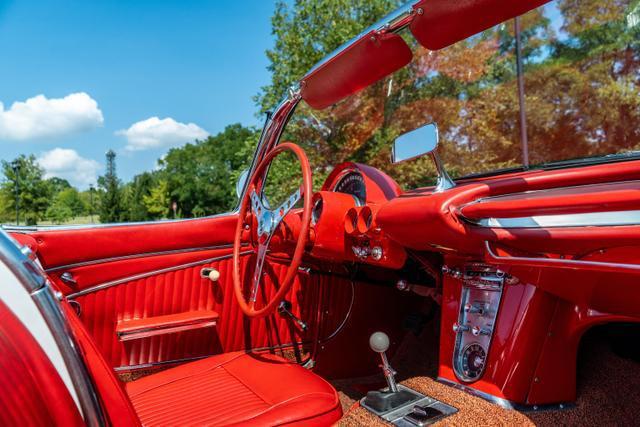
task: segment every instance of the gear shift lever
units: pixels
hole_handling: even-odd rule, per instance
[[[404,387],[400,387],[396,384],[395,377],[396,373],[390,365],[385,352],[389,347],[390,341],[388,336],[382,332],[376,332],[370,336],[369,345],[374,352],[379,353],[382,360],[381,366],[389,389],[382,391],[369,391],[366,396],[362,401],[362,405],[368,409],[379,415],[386,413],[419,400],[421,395],[409,390]]]
[[[382,362],[381,367],[387,383],[388,384],[389,392],[398,393],[398,388],[395,379],[395,375],[396,373],[390,365],[387,358],[386,353],[390,343],[389,338],[384,332],[376,332],[370,336],[369,343],[372,350],[380,354]]]

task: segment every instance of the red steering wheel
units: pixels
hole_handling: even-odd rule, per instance
[[[291,287],[296,276],[305,248],[308,236],[312,205],[312,176],[310,166],[304,150],[294,143],[286,142],[279,145],[268,153],[248,179],[247,188],[241,201],[239,215],[235,233],[233,252],[233,278],[235,295],[242,311],[249,317],[264,317],[274,312]],[[260,309],[255,308],[262,276],[263,266],[271,239],[283,219],[301,198],[304,198],[301,226],[293,255],[285,277],[273,298]],[[285,151],[290,151],[295,154],[301,166],[303,181],[302,185],[297,191],[290,195],[282,205],[272,210],[265,206],[262,198],[266,172],[273,159]],[[256,250],[257,257],[251,287],[251,291],[248,301],[244,297],[242,275],[240,269],[240,253],[242,236],[251,216],[247,215],[250,208],[254,219],[251,223],[257,225],[257,238],[257,242],[252,242]]]

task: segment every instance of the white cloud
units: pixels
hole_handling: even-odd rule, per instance
[[[206,138],[209,134],[203,129],[193,123],[184,124],[176,121],[172,118],[159,119],[158,117],[152,117],[135,123],[128,128],[129,129],[117,131],[116,135],[124,136],[127,140],[127,144],[125,148],[128,151],[139,151],[154,148],[174,146],[200,139]]]
[[[102,113],[98,106],[97,102],[84,92],[69,94],[63,98],[55,98],[49,99],[42,95],[38,95],[23,102],[14,102],[8,110],[4,110],[4,106],[0,101],[0,139],[11,140],[24,140],[62,136],[90,130],[102,125],[104,121]]]
[[[91,184],[95,184],[98,172],[102,167],[97,161],[81,157],[75,150],[71,149],[56,148],[42,154],[37,160],[45,171],[45,178],[58,177],[68,180],[71,184],[82,189],[86,188]]]

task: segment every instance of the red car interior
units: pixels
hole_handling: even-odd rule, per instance
[[[11,236],[31,250],[52,283],[111,425],[332,425],[344,414],[338,391],[346,380],[361,396],[380,388],[379,357],[388,380],[387,356],[411,361],[416,368],[397,394],[428,378],[512,409],[561,409],[576,401],[578,358],[585,335],[599,325],[640,323],[640,226],[634,216],[640,211],[640,159],[558,168],[543,168],[461,179],[443,192],[433,186],[405,191],[388,175],[372,166],[349,162],[335,165],[319,191],[313,192],[311,168],[303,149],[294,143],[277,143],[281,132],[267,128],[237,212],[201,219],[58,229],[16,230]],[[0,393],[1,406],[34,413],[40,424],[81,425],[74,403],[38,347],[0,301],[0,385],[19,384],[18,394]],[[314,108],[325,108],[411,62],[412,52],[399,35],[375,29],[327,62],[318,65],[302,80],[299,96]],[[419,43],[432,50],[441,48],[546,3],[542,0],[512,2],[501,0],[422,0],[413,7],[417,12],[388,26],[408,26]],[[275,157],[286,150],[295,153],[302,169],[303,187],[262,223],[264,174]],[[342,182],[356,179],[367,193],[361,198],[339,189]],[[14,423],[14,412],[0,410],[0,425]],[[289,115],[279,112],[271,123],[279,127]],[[15,365],[27,374],[11,375]],[[462,398],[456,411],[468,411]],[[427,372],[428,359],[433,361],[435,372]],[[418,341],[421,351],[406,350]],[[19,351],[18,339],[31,351]],[[375,331],[385,332],[377,343]],[[376,377],[364,385],[362,377]],[[479,359],[482,367],[468,366]]]

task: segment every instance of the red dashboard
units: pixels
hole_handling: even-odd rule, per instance
[[[459,181],[456,187],[442,192],[429,188],[403,192],[389,176],[371,167],[350,163],[339,165],[314,197],[311,256],[336,262],[356,262],[400,270],[411,255],[440,253],[443,257],[442,266],[420,259],[429,272],[443,268],[442,301],[439,378],[515,403],[532,405],[573,401],[575,397],[575,365],[577,349],[582,335],[594,325],[623,321],[640,322],[638,277],[640,268],[640,160],[553,170],[537,170]],[[478,370],[469,369],[468,358],[479,358],[486,360]],[[473,311],[492,312],[492,316],[472,316]]]

